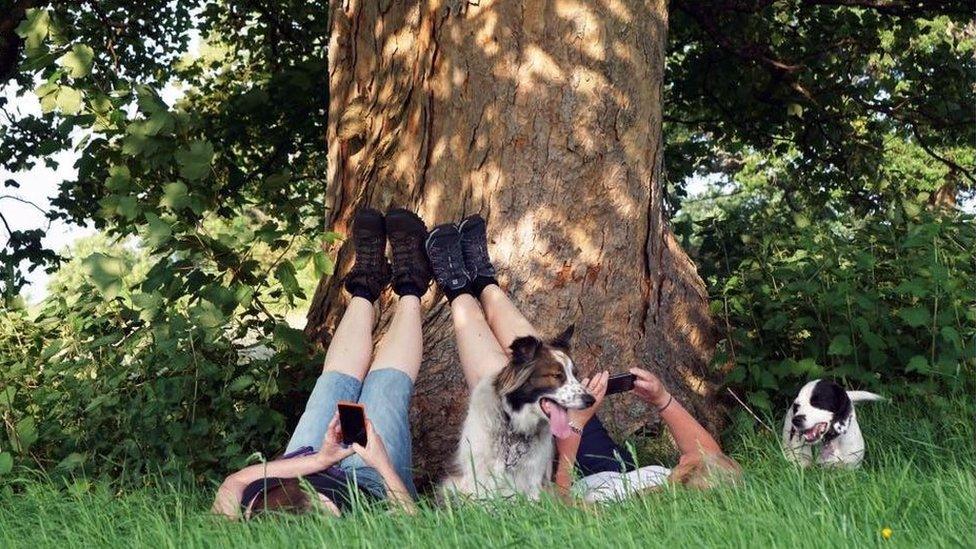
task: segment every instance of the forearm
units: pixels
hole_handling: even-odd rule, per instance
[[[294,478],[318,472],[323,470],[334,464],[333,460],[326,459],[318,454],[296,457],[287,459],[275,460],[269,462],[256,464],[246,467],[233,474],[224,482],[242,486],[241,490],[253,481],[264,478]]]
[[[661,402],[655,403],[658,409],[664,408],[660,413],[660,417],[670,431],[681,454],[701,454],[722,453],[721,447],[708,431],[685,409],[679,401],[666,393]]]
[[[569,493],[572,485],[573,477],[573,471],[581,439],[576,433],[572,433],[569,437],[562,439],[556,439],[557,463],[556,471],[554,477],[554,482],[559,489],[564,493]]]
[[[381,469],[377,469],[386,484],[387,498],[399,508],[405,512],[412,515],[416,513],[417,509],[416,505],[404,483],[397,473],[390,467],[385,467]]]

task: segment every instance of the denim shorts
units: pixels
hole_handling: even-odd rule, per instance
[[[320,448],[329,423],[336,412],[338,400],[356,402],[364,405],[367,418],[372,422],[375,430],[381,437],[393,466],[411,495],[416,498],[416,489],[413,482],[411,433],[408,418],[409,407],[413,389],[413,382],[408,375],[397,369],[385,368],[370,371],[362,382],[349,375],[332,371],[324,372],[318,379],[287,447],[286,454],[304,447],[311,447],[316,451]],[[381,476],[374,468],[367,466],[359,456],[354,454],[337,464],[358,486],[381,498],[386,498],[385,484]]]

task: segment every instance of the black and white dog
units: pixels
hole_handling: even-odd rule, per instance
[[[536,499],[543,487],[550,482],[554,452],[552,436],[565,437],[571,434],[567,409],[586,409],[596,401],[577,379],[574,364],[568,353],[573,329],[571,325],[565,332],[547,344],[536,337],[520,337],[510,345],[511,358],[508,364],[496,374],[486,375],[473,390],[453,466],[453,473],[442,483],[446,494],[457,493],[479,497],[503,497],[519,494]]]
[[[800,391],[786,415],[783,428],[783,444],[786,457],[804,467],[814,463],[813,446],[821,445],[816,462],[821,465],[853,468],[858,466],[863,459],[865,446],[861,430],[857,421],[853,403],[863,401],[884,400],[880,395],[864,391],[846,391],[833,381],[820,379],[809,382]]]

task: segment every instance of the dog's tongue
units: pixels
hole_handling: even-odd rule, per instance
[[[543,405],[549,418],[551,433],[556,437],[562,439],[568,437],[571,432],[569,425],[568,415],[565,409],[549,401],[543,401]]]

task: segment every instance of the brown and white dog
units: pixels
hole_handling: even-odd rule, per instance
[[[533,336],[517,338],[510,346],[511,358],[508,364],[496,374],[486,375],[473,390],[454,462],[454,473],[443,482],[444,491],[479,497],[504,497],[519,494],[536,499],[542,488],[550,482],[554,452],[552,436],[564,438],[571,434],[567,409],[586,409],[596,401],[576,378],[575,366],[568,352],[573,330],[572,326],[548,344]]]

